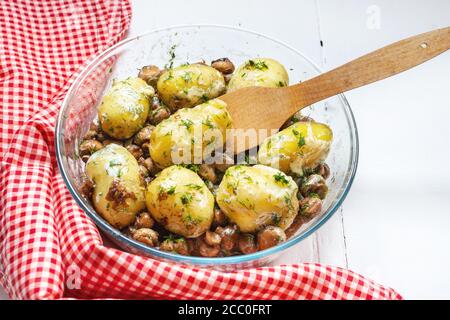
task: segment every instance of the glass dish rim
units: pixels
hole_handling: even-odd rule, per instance
[[[239,27],[225,25],[211,24],[180,24],[151,30],[137,35],[133,37],[124,39],[95,56],[83,69],[80,73],[74,80],[66,94],[58,114],[55,133],[55,142],[57,163],[64,181],[70,193],[77,203],[102,231],[112,237],[117,241],[122,242],[140,252],[175,262],[199,265],[222,265],[239,264],[254,261],[275,254],[279,253],[297,244],[311,235],[327,222],[340,207],[347,196],[350,190],[354,180],[358,165],[359,155],[359,137],[356,123],[352,109],[344,94],[337,95],[347,110],[347,120],[354,129],[353,135],[355,140],[353,154],[351,159],[352,169],[348,180],[341,195],[333,206],[326,212],[311,226],[302,234],[297,235],[274,247],[261,251],[250,254],[225,257],[208,258],[204,257],[185,256],[156,249],[147,246],[123,235],[120,231],[111,226],[99,215],[95,212],[90,210],[84,203],[75,188],[72,184],[67,175],[63,165],[62,146],[64,143],[62,137],[64,118],[64,112],[74,91],[95,66],[116,49],[128,43],[151,34],[177,29],[201,27],[224,29],[246,33],[261,37],[274,42],[292,51],[305,59],[319,74],[323,72],[315,63],[302,53],[288,44],[261,33]]]

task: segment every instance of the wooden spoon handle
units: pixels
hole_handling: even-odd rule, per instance
[[[450,49],[450,27],[439,29],[419,35],[400,41],[375,51],[302,83],[285,88],[287,90],[289,102],[285,104],[291,108],[293,113],[301,108],[335,95],[394,75],[409,69],[422,63]]]

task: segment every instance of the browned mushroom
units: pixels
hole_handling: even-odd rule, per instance
[[[307,197],[299,201],[300,214],[308,218],[312,218],[316,216],[321,212],[322,208],[322,200],[316,197]]]
[[[157,168],[154,164],[151,158],[149,157],[144,159],[142,156],[140,159],[139,157],[138,163],[143,166],[147,169],[149,174],[153,175],[157,172]]]
[[[134,143],[139,146],[142,146],[142,144],[149,141],[150,139],[151,134],[155,127],[150,125],[151,126],[147,126],[142,129],[135,135],[134,139]]]
[[[141,148],[143,152],[143,157],[145,158],[149,158],[150,156],[150,143],[148,142],[146,142],[142,144]]]
[[[86,140],[82,142],[79,147],[79,152],[80,156],[91,155],[95,152],[103,148],[103,144],[96,140]]]
[[[118,140],[109,139],[105,139],[103,142],[103,146],[106,146],[113,143],[118,145],[122,146],[125,144],[122,141]]]
[[[325,163],[321,163],[314,169],[314,173],[315,173],[322,176],[325,180],[329,178],[330,174],[330,170],[329,166]]]
[[[222,239],[221,239],[220,235],[212,231],[207,231],[205,234],[205,241],[208,245],[213,246],[218,245],[220,244]]]
[[[245,234],[241,234],[241,235],[238,242],[239,251],[240,251],[244,254],[248,254],[253,253],[257,251],[257,247],[255,239],[255,236],[252,234],[247,234],[249,233]]]
[[[238,229],[236,225],[229,225],[224,227],[220,227],[220,226],[216,228],[215,232],[220,235],[222,239],[221,242],[221,248],[225,251],[230,252],[234,250],[237,246],[239,238],[239,234]]]
[[[160,249],[164,251],[170,252],[174,252],[183,255],[190,255],[190,251],[188,243],[185,239],[181,237],[177,238],[169,237],[162,242],[160,246]]]
[[[136,159],[137,160],[143,156],[143,152],[141,148],[138,146],[134,144],[129,144],[126,148]]]
[[[260,250],[264,250],[277,245],[282,242],[286,241],[286,234],[281,228],[273,226],[269,226],[259,232],[257,236],[258,248]]]
[[[289,238],[293,236],[305,222],[305,221],[304,217],[300,214],[297,214],[292,223],[285,231],[286,237]]]
[[[152,98],[151,103],[151,110],[155,110],[161,107],[161,102],[158,96],[156,95],[155,94]]]
[[[87,177],[83,176],[85,177],[82,177],[82,182],[79,189],[80,192],[85,198],[90,199],[91,199],[93,193],[94,185],[91,180]]]
[[[205,164],[202,164],[199,166],[199,170],[198,174],[204,179],[212,182],[213,184],[217,182],[217,176],[215,172],[213,167],[210,165]]]
[[[228,220],[225,214],[221,209],[217,208],[215,208],[214,213],[214,218],[213,222],[215,226],[224,226],[227,224]]]
[[[137,241],[141,242],[151,247],[157,246],[159,243],[158,238],[159,236],[157,232],[152,229],[148,228],[140,228],[142,229],[138,229],[133,232],[132,233],[132,238]]]
[[[221,58],[211,62],[211,66],[222,73],[222,74],[227,75],[225,74],[230,74],[234,72],[235,68],[234,64],[227,58]]]
[[[141,212],[136,218],[134,225],[137,228],[135,229],[146,228],[152,228],[154,225],[154,221],[148,212]]]
[[[201,240],[200,239],[199,247],[198,245],[200,255],[206,257],[216,257],[220,252],[220,245],[208,245],[205,241]]]
[[[170,115],[170,113],[168,109],[162,106],[157,108],[152,112],[151,111],[150,122],[151,124],[156,125],[158,124],[165,119],[167,119]]]
[[[85,135],[83,137],[84,140],[87,140],[96,139],[97,135],[97,132],[92,130],[88,130],[90,131],[87,131]]]
[[[324,178],[320,175],[316,174],[312,174],[303,182],[300,188],[300,190],[303,196],[306,197],[313,195],[317,195],[320,199],[324,199],[325,198],[328,191],[328,187]]]
[[[156,84],[162,72],[157,66],[153,65],[148,65],[150,66],[145,66],[140,69],[138,76],[140,78],[147,82],[150,86],[156,87]]]
[[[149,176],[149,172],[147,168],[145,166],[141,165],[139,165],[139,171],[141,175],[144,179],[148,176]]]

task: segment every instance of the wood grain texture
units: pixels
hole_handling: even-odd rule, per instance
[[[400,41],[368,54],[314,78],[299,84],[283,88],[268,88],[256,87],[244,88],[219,97],[226,102],[234,124],[234,128],[245,129],[266,129],[271,130],[280,128],[289,117],[299,110],[314,103],[330,97],[389,77],[412,68],[450,49],[450,26],[422,34]],[[244,144],[235,144],[235,153],[241,152],[262,142],[254,139],[248,141]]]

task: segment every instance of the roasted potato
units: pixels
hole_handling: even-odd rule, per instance
[[[174,110],[182,108],[189,108],[217,97],[224,93],[225,89],[225,81],[223,75],[215,69],[209,66],[202,64],[188,64],[164,71],[161,75],[157,83],[157,89],[160,97],[166,106]]]
[[[193,108],[187,108],[181,109],[156,126],[151,135],[150,140],[150,155],[156,165],[161,168],[167,167],[173,164],[190,163],[201,163],[205,154],[209,154],[214,150],[224,145],[225,139],[226,129],[231,128],[232,124],[231,118],[226,108],[226,104],[222,100],[214,99]]]
[[[216,201],[229,220],[237,225],[242,232],[254,233],[269,225],[276,226],[284,230],[290,226],[298,211],[297,186],[293,179],[282,172],[273,168],[261,165],[249,166],[238,165],[228,168],[219,186],[216,197]]]
[[[141,212],[145,207],[145,189],[143,181],[139,171],[139,166],[136,159],[123,147],[116,144],[110,144],[102,149],[94,153],[89,159],[86,165],[86,170],[88,177],[94,182],[94,188],[92,196],[92,202],[97,212],[112,225],[120,229],[125,227],[134,222],[137,213]]]
[[[139,78],[131,77],[121,81],[114,81],[112,87],[105,95],[102,100],[98,109],[98,115],[101,127],[109,136],[118,139],[127,139],[131,137],[137,132],[142,129],[150,111],[150,99],[154,94],[154,89],[143,80]]]
[[[153,218],[169,231],[185,237],[192,238],[198,237],[207,231],[210,227],[214,217],[214,197],[208,189],[202,179],[194,172],[181,166],[175,165],[165,169],[147,186],[146,197],[147,207]]]
[[[282,64],[270,58],[256,58],[247,61],[240,66],[231,78],[226,92],[231,92],[241,88],[254,86],[269,87],[283,87],[289,85],[289,78],[286,70]]]
[[[258,159],[259,163],[279,169],[286,173],[294,173],[298,175],[303,175],[303,170],[314,168],[327,157],[332,141],[333,135],[332,131],[327,125],[316,122],[297,122],[291,126],[268,138],[262,143],[258,152]]]

